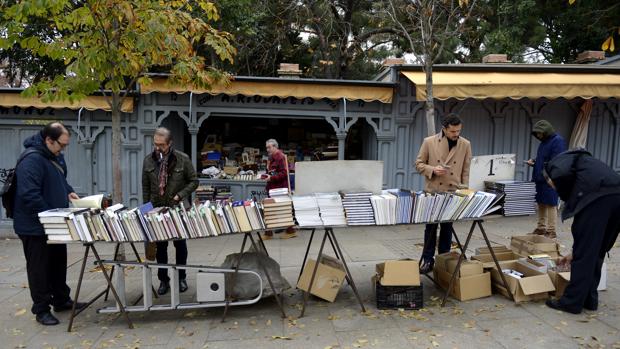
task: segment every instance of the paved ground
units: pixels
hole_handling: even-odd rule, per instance
[[[440,293],[429,280],[424,280],[425,309],[421,311],[378,311],[374,305],[370,280],[376,262],[401,257],[420,257],[423,231],[421,225],[392,227],[348,229],[336,231],[368,310],[362,314],[349,287],[345,286],[334,304],[313,299],[305,317],[297,319],[302,298],[298,291],[291,289],[285,295],[288,319],[280,319],[274,299],[263,300],[256,305],[231,309],[227,323],[220,323],[222,309],[131,314],[137,328],[128,330],[123,319],[115,315],[101,315],[91,308],[77,318],[74,332],[66,333],[68,314],[60,313],[61,325],[54,327],[40,327],[29,312],[30,300],[21,245],[17,239],[0,241],[0,348],[321,348],[504,348],[564,348],[591,347],[620,348],[620,248],[614,248],[609,264],[608,289],[601,293],[599,311],[575,315],[569,315],[548,309],[541,303],[517,305],[498,295],[483,299],[465,302],[452,301],[443,309],[438,306]],[[292,283],[296,280],[309,234],[304,232],[297,239],[283,240],[275,239],[266,243],[272,257],[281,264],[284,276]],[[190,263],[219,265],[227,254],[235,252],[240,246],[241,236],[226,236],[210,239],[190,241]],[[512,218],[508,219],[491,219],[486,222],[487,231],[494,242],[508,245],[510,236],[529,232],[533,226],[533,218]],[[80,246],[70,246],[68,278],[70,286],[75,287],[83,251]],[[104,286],[101,272],[87,272],[83,294],[87,297],[97,293]],[[129,298],[137,295],[139,286],[137,272],[128,272]],[[565,252],[571,243],[568,225],[563,225],[559,239]],[[190,291],[182,297],[190,301],[193,297],[195,275],[189,274]],[[483,244],[479,236],[472,241],[472,249]],[[462,237],[467,227],[459,223],[457,230]],[[101,251],[109,258],[113,250],[107,246]],[[96,308],[103,306],[101,299],[94,304]]]

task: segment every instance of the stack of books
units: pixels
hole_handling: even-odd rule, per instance
[[[376,225],[375,221],[373,209],[370,199],[373,194],[370,192],[363,192],[359,193],[342,193],[342,202],[346,215],[347,225]]]
[[[397,223],[396,218],[396,212],[398,200],[397,200],[396,196],[389,194],[383,194],[379,195],[372,195],[370,199],[373,208],[375,219],[377,225],[392,225]]]
[[[209,200],[214,200],[216,195],[215,196],[216,191],[213,187],[209,185],[206,185],[200,184],[195,193],[196,195],[196,199],[202,202]]]
[[[43,227],[47,236],[48,241],[53,242],[66,242],[80,239],[75,229],[70,230],[69,223],[73,218],[75,214],[87,211],[87,209],[71,208],[62,208],[60,209],[55,209],[42,212],[38,214],[39,220]]]
[[[294,215],[298,225],[301,227],[318,226],[323,226],[323,221],[321,220],[320,213],[318,203],[314,195],[298,195],[292,197],[293,204],[294,210]]]
[[[396,214],[396,224],[404,224],[411,223],[411,215],[412,217],[414,198],[410,190],[402,189],[391,189],[383,192],[386,194],[390,194],[394,195],[397,199]]]
[[[263,201],[264,221],[267,229],[282,228],[286,228],[294,225],[292,200],[287,195],[282,197],[268,198]]]
[[[218,201],[222,201],[231,200],[233,195],[232,194],[231,189],[229,185],[216,185],[218,186],[214,186],[215,194],[215,200]]]
[[[503,196],[503,216],[510,216],[531,215],[536,213],[536,202],[535,198],[536,194],[536,187],[534,182],[509,180],[502,181],[489,181],[485,182],[485,187],[487,191],[496,193]]]
[[[336,192],[331,193],[316,193],[315,196],[319,207],[320,215],[322,221],[325,226],[336,226],[347,225],[342,201],[340,194]]]
[[[288,196],[290,195],[288,188],[278,188],[274,189],[270,189],[268,193],[271,198],[277,197]]]

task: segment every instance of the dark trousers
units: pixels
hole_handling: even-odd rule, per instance
[[[187,263],[188,251],[187,247],[186,240],[174,240],[173,242],[176,252],[176,265],[186,265]],[[156,243],[157,247],[156,260],[158,264],[168,264],[168,252],[167,254],[168,241],[161,241]],[[171,281],[168,275],[167,269],[158,269],[158,277],[160,281],[167,282]],[[184,280],[186,277],[186,270],[179,270],[179,276],[180,280]]]
[[[26,264],[29,287],[33,304],[31,310],[33,314],[38,314],[50,311],[50,305],[57,306],[64,304],[70,300],[70,289],[66,283],[67,259],[67,249],[65,244],[47,244],[47,237],[43,235],[35,236],[20,235],[26,260]]]
[[[606,253],[616,240],[620,227],[620,195],[610,195],[599,199],[589,205],[576,215],[571,228],[573,237],[573,259],[571,265],[571,275],[570,282],[560,300],[561,305],[580,312],[585,304],[591,307],[598,305],[598,295],[597,288],[600,281],[602,264]]]
[[[437,244],[437,231],[438,225],[440,225],[439,243],[438,250],[439,254],[445,253],[450,251],[451,244],[452,240],[453,228],[453,223],[440,223],[442,224],[427,224],[425,229],[424,240],[424,246],[422,256],[422,260],[433,260],[435,253],[435,248]]]

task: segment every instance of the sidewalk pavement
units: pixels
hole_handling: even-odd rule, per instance
[[[69,313],[57,314],[62,324],[52,327],[39,326],[30,312],[31,301],[27,286],[24,258],[20,241],[15,239],[0,240],[0,335],[2,348],[317,348],[532,348],[620,348],[620,248],[615,247],[608,262],[608,289],[600,293],[599,311],[570,315],[549,309],[542,303],[515,304],[499,295],[483,299],[461,302],[451,299],[445,308],[439,308],[441,293],[428,279],[424,279],[425,310],[417,311],[378,311],[375,305],[370,281],[376,262],[406,257],[419,259],[423,237],[423,225],[339,229],[336,233],[367,309],[366,314],[362,312],[350,288],[344,285],[334,304],[311,298],[305,317],[298,319],[302,300],[302,294],[294,288],[285,292],[287,319],[281,319],[274,299],[265,299],[255,305],[231,308],[226,322],[221,323],[222,309],[130,313],[136,329],[128,329],[123,318],[116,315],[97,314],[95,310],[105,304],[101,299],[77,318],[72,333],[66,333]],[[239,252],[242,234],[189,241],[189,263],[219,266],[227,254]],[[300,269],[309,233],[304,231],[297,238],[285,240],[275,239],[265,242],[271,257],[280,263],[283,274],[293,286]],[[529,233],[535,226],[533,217],[521,218],[490,218],[484,224],[492,242],[507,245],[511,236]],[[103,274],[94,270],[90,260],[80,300],[89,298],[104,288]],[[74,290],[84,249],[80,245],[69,245],[68,283]],[[140,295],[140,277],[136,271],[127,271],[128,300]],[[572,244],[569,221],[562,226],[558,239],[565,254]],[[187,278],[191,289],[181,297],[188,302],[195,298],[195,274],[190,273]],[[99,244],[98,248],[103,258],[112,258],[112,245]],[[485,243],[480,235],[475,233],[469,252]],[[454,226],[464,240],[469,226],[460,222]],[[319,243],[314,243],[310,256],[317,256]],[[174,256],[174,249],[170,247],[170,257]]]

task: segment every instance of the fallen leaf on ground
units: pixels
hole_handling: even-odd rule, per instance
[[[19,316],[23,315],[27,312],[25,308],[24,310],[23,308],[15,312],[14,316]]]
[[[272,336],[272,339],[277,340],[275,339],[284,340],[292,340],[292,338],[284,336],[274,336],[276,335]]]

